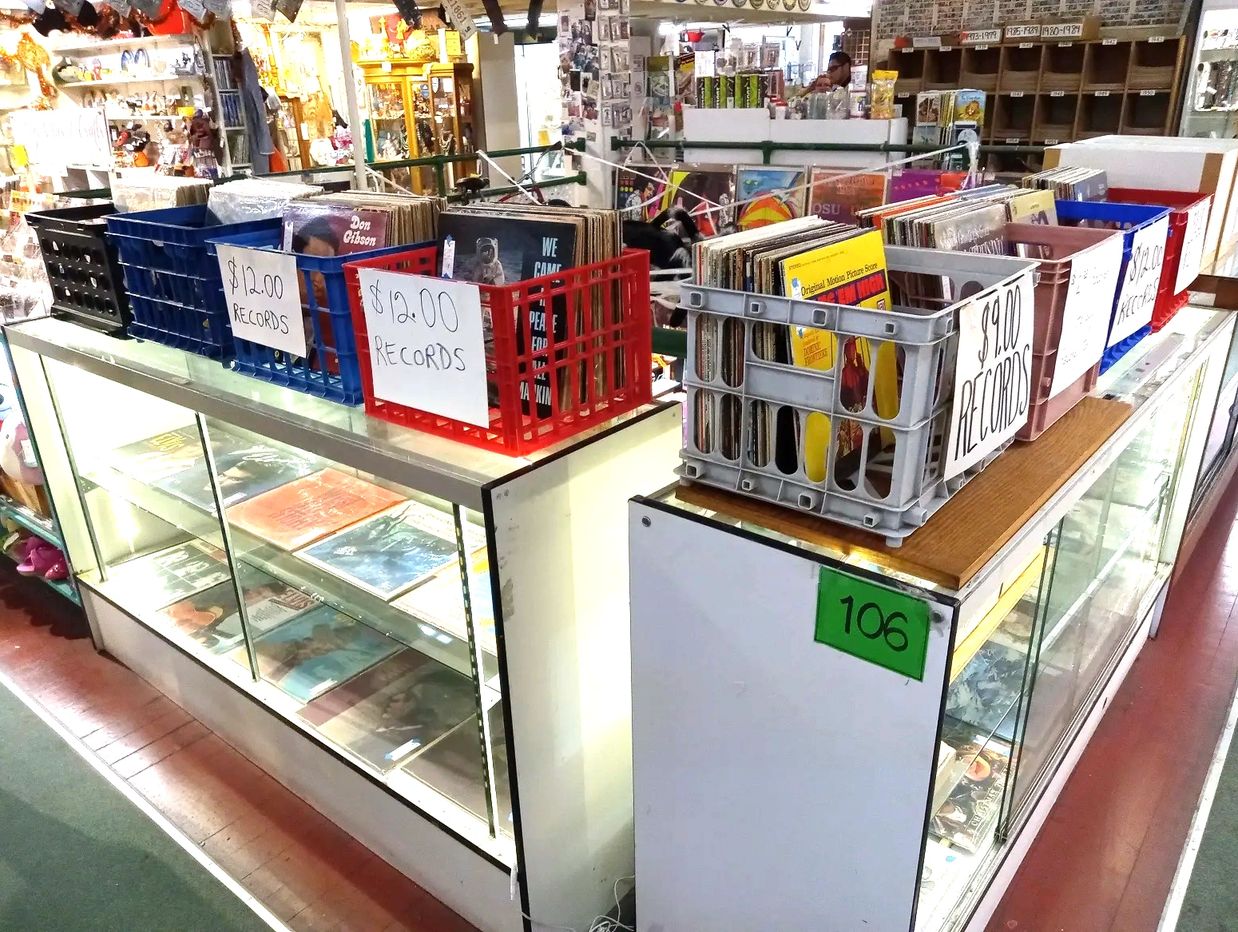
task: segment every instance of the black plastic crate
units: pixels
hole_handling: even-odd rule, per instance
[[[130,320],[130,310],[115,246],[107,239],[105,217],[117,211],[111,201],[28,213],[26,218],[38,237],[53,296],[52,313],[108,333],[123,336]]]

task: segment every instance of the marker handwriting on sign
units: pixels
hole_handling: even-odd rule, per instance
[[[1151,322],[1161,278],[1168,227],[1168,216],[1163,217],[1129,234],[1131,238],[1130,257],[1126,266],[1107,342],[1112,347],[1132,335]]]
[[[961,414],[953,441],[953,458],[965,459],[992,435],[1005,433],[1012,423],[1025,420],[1030,401],[1031,344],[1024,333],[1022,294],[1018,288],[992,294],[980,307],[981,341],[977,356],[979,372],[954,387],[960,398]]]
[[[489,426],[489,407],[481,296],[476,283],[360,268],[358,275],[375,397],[479,426]]]
[[[1032,325],[1033,303],[1030,271],[1025,271],[959,310],[959,332],[949,430],[945,451],[944,478],[954,477],[994,452],[1026,422],[1031,403]]]
[[[234,335],[240,339],[288,352],[298,357],[306,356],[307,346],[295,256],[276,250],[258,249],[220,244],[216,247],[226,304]]]
[[[369,305],[377,317],[389,316],[396,326],[420,325],[430,332],[437,329],[453,334],[458,332],[460,325],[459,313],[450,294],[443,290],[421,287],[414,293],[402,288],[385,288],[377,280],[368,286]],[[372,336],[372,356],[377,366],[407,366],[445,371],[464,371],[468,366],[462,348],[448,346],[441,341],[431,340],[410,345],[389,339],[380,332]]]

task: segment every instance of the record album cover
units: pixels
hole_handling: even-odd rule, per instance
[[[982,848],[995,826],[1009,770],[1010,746],[997,739],[986,740],[983,735],[958,731],[948,735],[943,727],[943,738],[954,747],[959,760],[970,762],[946,800],[932,815],[930,829],[934,835],[969,853],[974,853]]]
[[[387,228],[388,216],[386,212],[335,203],[324,203],[315,199],[290,202],[284,213],[283,230],[283,250],[317,256],[332,257],[379,249],[388,245]]]
[[[189,541],[152,554],[136,558],[107,569],[108,589],[120,603],[141,608],[161,608],[176,600],[230,579],[230,572],[223,552],[200,541]]]
[[[461,640],[467,641],[468,636],[461,578],[458,565],[454,563],[437,572],[432,578],[396,599],[393,605]],[[494,614],[488,556],[482,551],[471,558],[469,568],[469,594],[475,638],[483,651],[497,656]]]
[[[388,770],[450,731],[477,711],[472,679],[412,649],[404,649],[355,678],[310,702],[299,714],[327,736],[380,769]]]
[[[406,771],[443,794],[480,818],[488,818],[488,810],[483,779],[484,763],[478,717],[473,715],[404,766]],[[498,829],[510,837],[513,833],[508,754],[503,712],[503,701],[499,701],[486,712],[490,736],[493,767],[491,772],[498,808],[496,821]]]
[[[233,581],[229,580],[167,606],[159,615],[213,653],[223,653],[240,643],[243,638],[243,630]],[[320,605],[317,601],[304,593],[246,564],[241,564],[240,580],[245,599],[251,632],[255,636],[266,632],[301,613]]]
[[[715,169],[673,170],[662,201],[662,209],[674,207],[682,208],[695,218],[699,233],[706,238],[735,232],[735,208],[730,206],[735,202],[736,175],[733,169]],[[728,209],[718,210],[714,207],[723,207]]]
[[[386,600],[427,578],[442,567],[459,564],[453,515],[409,500],[351,526],[308,547],[299,553],[302,558],[321,566]],[[466,546],[484,546],[471,525],[462,524],[467,535]]]
[[[292,619],[257,638],[253,645],[261,676],[297,700],[306,702],[348,680],[399,650],[400,644],[367,626],[327,606],[319,606]],[[243,665],[249,664],[243,645],[232,655]]]
[[[246,444],[221,432],[211,432],[215,470],[220,494],[226,507],[312,473],[316,468],[302,457],[290,451],[276,449],[262,444]],[[199,469],[187,469],[152,484],[157,487],[186,501],[205,512],[216,513],[214,496],[205,466]]]
[[[806,202],[805,173],[803,169],[757,168],[741,168],[737,176],[737,201],[743,204],[739,209],[737,223],[739,230],[749,230],[802,216]]]
[[[286,550],[295,550],[404,500],[397,493],[334,469],[327,468],[246,500],[228,510],[228,521],[261,539]]]

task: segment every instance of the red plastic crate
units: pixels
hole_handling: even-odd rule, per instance
[[[1151,326],[1153,332],[1159,331],[1186,305],[1188,298],[1187,291],[1173,292],[1179,268],[1180,254],[1188,218],[1188,210],[1203,201],[1211,201],[1211,195],[1201,195],[1197,192],[1181,192],[1123,188],[1109,188],[1107,197],[1112,202],[1143,204],[1171,208],[1164,264]]]
[[[369,352],[359,352],[365,411],[378,418],[487,449],[515,455],[532,453],[651,401],[651,328],[648,251],[625,249],[620,257],[502,286],[479,285],[483,308],[492,324],[493,350],[486,355],[490,401],[490,424],[483,428],[375,397]],[[359,268],[430,275],[437,269],[436,249],[422,248],[345,264],[345,272],[357,346],[368,346],[368,334],[360,299]],[[564,319],[562,337],[550,332],[548,345],[535,349],[525,335],[534,332],[533,315],[547,311]],[[548,401],[538,404],[538,386]]]

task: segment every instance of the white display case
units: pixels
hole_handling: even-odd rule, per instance
[[[1234,325],[1231,315],[1190,307],[1105,376],[1105,397],[1089,397],[1035,442],[1010,448],[898,549],[874,536],[700,486],[679,486],[632,501],[630,525],[637,932],[696,930],[982,930],[1132,662],[1156,628],[1189,511]]]
[[[676,463],[681,429],[677,406],[649,406],[528,458],[505,457],[388,424],[352,409],[239,375],[209,360],[138,340],[120,340],[50,318],[7,328],[12,353],[96,644],[141,675],[354,836],[474,924],[486,930],[527,930],[529,920],[584,928],[613,905],[613,885],[633,867],[625,527],[627,497],[664,479]]]

